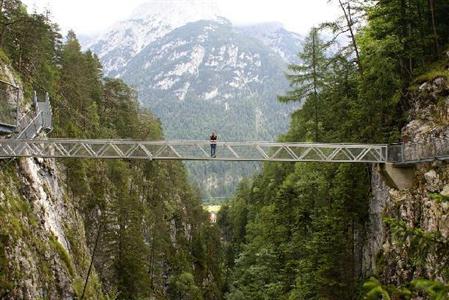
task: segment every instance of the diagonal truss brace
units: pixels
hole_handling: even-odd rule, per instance
[[[177,160],[191,160],[246,161],[309,162],[385,163],[388,159],[388,145],[338,144],[290,143],[258,142],[217,142],[217,158],[211,158],[206,150],[211,144],[207,141],[141,141],[119,140],[88,140],[66,139],[33,140],[11,139],[0,140],[0,158],[21,157],[66,158],[115,159]]]

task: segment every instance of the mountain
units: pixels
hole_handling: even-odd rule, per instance
[[[301,48],[302,38],[298,35],[287,31],[279,24],[272,23],[240,27],[233,26],[227,19],[218,16],[219,12],[211,3],[203,7],[199,1],[154,2],[144,5],[128,20],[120,23],[94,42],[90,48],[98,54],[105,67],[105,73],[109,76],[122,78],[138,91],[140,102],[151,110],[161,119],[166,137],[170,139],[207,139],[212,130],[217,130],[220,140],[273,140],[287,129],[293,106],[278,103],[277,95],[284,93],[289,86],[284,73],[289,62],[295,61],[296,52]],[[191,177],[200,187],[207,197],[218,197],[230,195],[242,177],[253,174],[259,164],[218,163],[188,163]],[[172,12],[171,16],[165,16],[167,11]]]
[[[284,74],[285,63],[280,56],[258,40],[242,34],[228,22],[198,21],[176,29],[161,39],[149,45],[130,61],[123,71],[122,76],[125,81],[134,85],[139,92],[140,101],[160,117],[167,136],[171,139],[207,139],[209,133],[214,129],[218,132],[220,140],[234,141],[273,140],[277,135],[286,130],[292,107],[277,102],[276,96],[286,90],[288,86]],[[193,176],[208,195],[221,196],[230,194],[244,175],[249,175],[255,169],[254,164],[239,164],[216,163],[212,164],[190,163],[189,168]]]
[[[281,23],[276,22],[256,24],[249,26],[243,26],[238,28],[239,31],[244,34],[260,40],[263,44],[270,48],[282,57],[286,62],[293,63],[298,63],[298,55],[297,55],[302,48],[304,38],[300,35],[286,30]]]
[[[217,3],[212,0],[207,1],[201,0],[154,0],[137,7],[128,19],[117,23],[104,33],[83,45],[87,48],[89,48],[99,56],[109,76],[115,76],[119,75],[119,70],[123,67],[137,54],[148,45],[175,29],[193,21],[204,20],[217,20],[220,14]]]
[[[212,129],[216,129],[229,140],[273,139],[282,131],[286,129],[290,107],[276,102],[276,96],[288,87],[284,74],[285,62],[273,51],[258,40],[242,35],[227,22],[199,21],[186,25],[171,32],[161,39],[151,44],[134,57],[123,70],[122,75],[124,80],[134,85],[139,92],[140,100],[144,105],[149,107],[161,118],[168,136],[175,139],[188,138],[198,139],[205,138]]]

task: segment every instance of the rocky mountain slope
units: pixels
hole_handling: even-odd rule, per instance
[[[31,159],[9,160],[2,159],[0,163],[0,299],[72,299],[82,291],[85,276],[89,267],[90,259],[90,251],[87,244],[83,219],[77,210],[76,204],[71,199],[64,183],[64,169],[53,160]],[[102,299],[98,276],[94,270],[87,289],[86,297],[94,299]],[[20,81],[14,77],[10,67],[1,63],[1,76],[3,80],[14,83],[20,86]],[[21,92],[20,103],[25,103]]]
[[[237,33],[228,22],[199,21],[176,29],[163,38],[148,46],[129,62],[122,75],[125,81],[133,83],[141,95],[140,101],[151,108],[161,119],[170,138],[204,139],[212,129],[217,129],[223,138],[231,140],[271,139],[284,129],[291,108],[276,102],[276,94],[287,87],[283,72],[284,61],[257,40],[247,38]]]
[[[239,31],[246,35],[257,39],[281,56],[285,62],[294,63],[299,62],[298,57],[298,53],[302,50],[304,38],[300,35],[285,29],[281,23],[272,22],[274,23],[264,23],[247,26],[242,26],[238,28]]]
[[[368,228],[367,244],[362,262],[365,274],[377,276],[383,283],[395,286],[405,286],[414,279],[423,278],[447,282],[449,278],[447,271],[449,260],[448,252],[449,248],[447,240],[449,236],[449,166],[446,161],[436,161],[407,167],[414,173],[412,187],[400,189],[389,184],[378,170],[374,170],[372,183],[374,197],[370,205],[370,220]],[[403,130],[403,138],[411,143],[426,145],[426,149],[420,149],[418,153],[407,153],[412,156],[421,156],[431,150],[433,146],[448,148],[449,144],[447,137],[449,133],[448,105],[449,85],[449,78],[447,74],[449,67],[447,63],[441,70],[430,72],[425,81],[418,80],[415,85],[410,91],[410,121]],[[409,149],[413,152],[414,148]]]
[[[168,138],[173,139],[207,139],[209,133],[213,130],[217,131],[221,140],[273,140],[278,135],[286,130],[292,106],[278,103],[275,97],[288,87],[283,72],[286,64],[279,55],[258,40],[243,35],[229,23],[223,20],[221,22],[201,21],[190,23],[171,32],[161,39],[150,44],[128,63],[122,74],[124,80],[134,85],[139,92],[141,102],[152,110],[161,120]],[[229,195],[243,175],[249,175],[254,168],[253,164],[233,165],[218,163],[209,169],[210,164],[196,164],[188,165],[191,173],[206,194],[217,196]]]
[[[118,76],[137,89],[142,104],[151,109],[161,120],[168,139],[206,139],[212,130],[217,130],[221,140],[273,140],[287,129],[292,106],[278,104],[277,95],[281,94],[289,87],[284,74],[288,62],[296,61],[296,54],[301,47],[302,39],[299,35],[286,31],[280,24],[266,24],[242,27],[236,27],[224,18],[217,17],[219,13],[215,6],[209,2],[206,6],[200,1],[170,1],[162,5],[156,0],[140,8],[130,19],[119,24],[93,43],[85,45],[98,54],[105,67],[107,76]],[[199,164],[189,165],[190,173],[206,196],[226,196],[233,192],[235,185],[244,175],[248,175],[258,168],[253,165]],[[168,7],[172,16],[165,15]]]
[[[92,40],[87,40],[86,48],[92,49],[101,59],[107,74],[110,76],[115,76],[120,75],[121,69],[126,66],[128,62],[144,48],[151,43],[164,36],[171,31],[190,22],[200,20],[214,20],[218,19],[219,13],[218,7],[214,1],[193,0],[189,1],[168,1],[154,0],[141,5],[136,8],[129,18],[129,19],[119,22],[103,34]]]

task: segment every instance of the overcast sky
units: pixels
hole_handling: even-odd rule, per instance
[[[329,5],[327,0],[218,0],[223,16],[229,19],[235,24],[248,24],[260,22],[277,21],[283,23],[289,30],[304,34],[313,26],[323,21],[331,20],[337,15],[338,11],[335,5]],[[91,34],[103,31],[117,21],[126,19],[138,5],[148,1],[142,0],[22,0],[31,10],[36,9],[41,12],[43,8],[48,8],[51,12],[54,20],[60,25],[65,33],[68,29],[73,29],[78,34]]]

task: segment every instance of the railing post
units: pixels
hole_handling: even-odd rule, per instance
[[[20,109],[20,105],[21,105],[19,101],[20,99],[20,89],[18,88],[16,88],[16,106],[17,104],[16,111],[16,128],[18,128],[20,124],[19,123]]]
[[[35,90],[33,93],[33,105],[36,112],[38,110],[38,106],[37,93]]]
[[[401,162],[405,162],[405,145],[402,141],[401,146]]]

